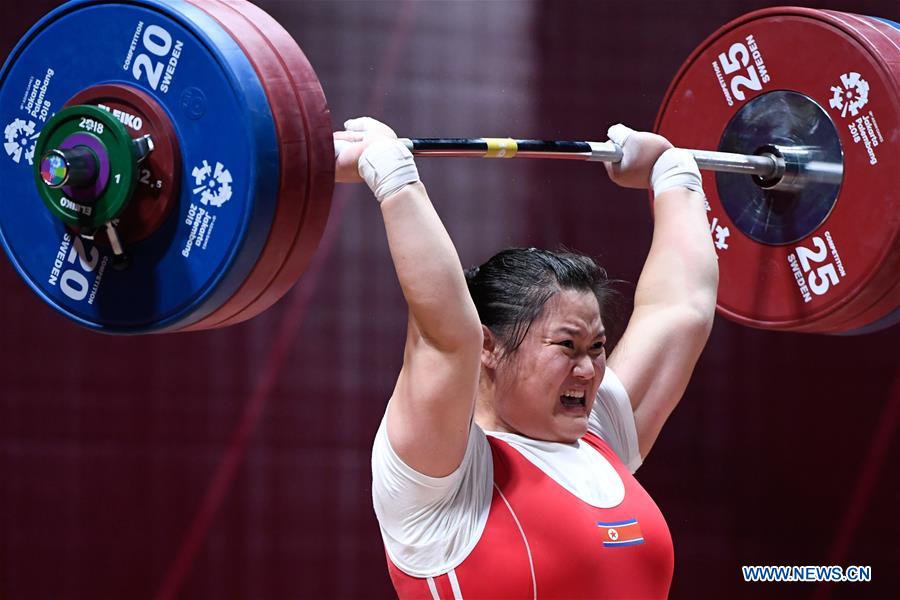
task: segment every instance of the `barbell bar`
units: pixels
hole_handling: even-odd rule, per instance
[[[622,159],[622,149],[613,142],[538,140],[503,138],[400,138],[401,142],[416,156],[565,159],[617,163]],[[762,186],[777,188],[787,172],[795,171],[791,186],[804,185],[807,181],[840,185],[843,169],[841,163],[809,160],[805,149],[792,147],[762,148],[760,154],[745,154],[689,149],[700,169],[721,172],[745,174],[755,176]]]

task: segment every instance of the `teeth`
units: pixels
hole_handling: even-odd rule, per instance
[[[584,398],[585,394],[584,390],[578,391],[571,390],[569,391],[568,391],[563,394],[565,397],[578,398]]]

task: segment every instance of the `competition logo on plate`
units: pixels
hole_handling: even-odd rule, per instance
[[[869,104],[870,84],[857,72],[851,71],[840,75],[838,84],[830,87],[833,97],[828,101],[831,108],[840,113],[841,117],[851,119],[848,128],[852,139],[855,144],[861,144],[868,156],[869,164],[875,166],[878,162],[876,148],[884,142],[884,137],[879,127],[873,109],[861,114],[861,110]]]
[[[27,121],[17,118],[5,127],[4,133],[5,139],[4,148],[10,158],[16,163],[20,163],[23,156],[30,166],[33,163],[36,141],[39,134],[35,132],[36,124],[32,121]]]
[[[851,116],[856,116],[861,108],[867,104],[868,100],[869,85],[867,81],[861,77],[859,73],[855,72],[845,73],[840,76],[840,84],[830,88],[834,95],[829,102],[830,106],[840,111],[842,117],[847,117],[848,110]]]

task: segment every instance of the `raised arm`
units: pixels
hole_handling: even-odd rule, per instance
[[[666,420],[682,396],[711,329],[714,315],[718,282],[717,259],[710,236],[699,172],[690,156],[675,150],[662,154],[672,146],[661,137],[643,133],[633,133],[624,141],[627,160],[629,145],[637,144],[642,150],[627,167],[629,179],[622,181],[619,173],[611,172],[613,179],[630,187],[646,187],[651,167],[654,190],[654,228],[651,246],[636,288],[634,310],[626,330],[608,362],[623,383],[631,398],[641,455],[646,457]]]
[[[464,456],[479,378],[482,331],[476,310],[468,291],[460,261],[450,238],[420,181],[411,154],[399,143],[391,130],[379,122],[364,118],[348,121],[345,125],[349,131],[335,134],[340,153],[337,158],[338,181],[366,181],[379,200],[393,263],[410,312],[403,365],[387,411],[387,431],[392,448],[405,463],[426,476],[445,476],[455,470]]]

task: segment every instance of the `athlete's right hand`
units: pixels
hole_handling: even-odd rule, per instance
[[[420,181],[413,156],[408,148],[398,141],[395,133],[389,126],[369,117],[363,117],[345,121],[345,131],[335,133],[336,167],[336,182],[353,182],[366,181],[379,203],[404,187]]]
[[[365,149],[374,141],[383,140],[397,139],[395,132],[388,126],[370,117],[360,117],[345,121],[343,131],[334,132],[335,162],[335,181],[341,183],[359,183],[364,181],[359,172],[359,159]]]

